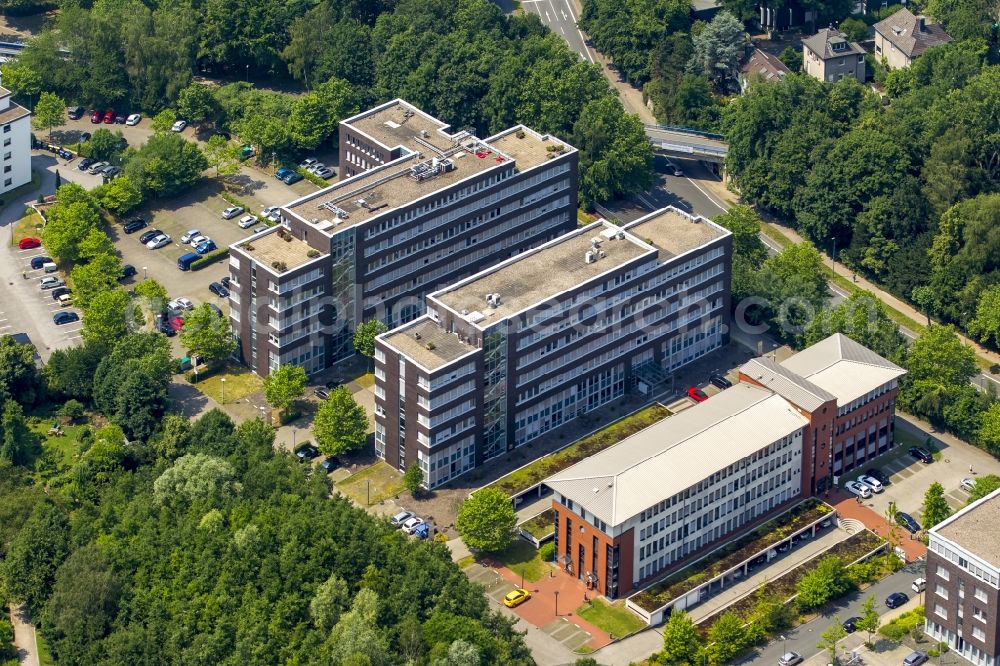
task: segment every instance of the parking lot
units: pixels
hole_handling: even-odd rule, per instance
[[[61,273],[45,273],[42,268],[31,269],[31,258],[46,256],[44,247],[25,250],[14,249],[28,288],[26,296],[37,311],[47,312],[47,321],[39,324],[55,329],[57,338],[62,347],[75,345],[81,341],[82,313],[76,308],[63,306],[52,297],[52,289],[42,289],[40,283],[44,277],[56,277],[64,279]],[[61,311],[74,312],[79,317],[78,321],[60,325],[56,325],[51,318]]]

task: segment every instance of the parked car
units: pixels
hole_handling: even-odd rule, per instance
[[[90,140],[92,136],[90,132],[82,132],[79,137],[79,141],[82,142],[86,142]]]
[[[284,182],[289,185],[296,183],[303,180],[303,176],[297,172],[294,172],[281,179]]]
[[[190,270],[191,264],[200,257],[198,254],[189,251],[177,259],[177,267],[182,271]]]
[[[895,592],[887,596],[885,603],[886,606],[891,609],[896,608],[906,603],[909,599],[908,594],[901,592]]]
[[[870,498],[872,495],[871,489],[867,486],[854,481],[849,481],[844,484],[844,489],[851,493],[864,499]]]
[[[101,112],[94,110],[91,115],[91,124],[100,124],[103,116]]]
[[[222,211],[222,218],[228,220],[232,219],[244,212],[244,208],[240,206],[231,206]]]
[[[141,120],[141,114],[133,113],[126,118],[125,124],[128,126],[134,126],[138,124]]]
[[[267,231],[268,227],[264,226],[260,226],[255,228],[251,231],[251,234],[258,234]]]
[[[282,167],[277,169],[275,173],[275,177],[282,180],[290,174],[295,173],[294,169],[287,167]]]
[[[97,161],[92,158],[83,158],[78,164],[77,168],[82,171],[86,170]]]
[[[422,518],[414,516],[406,521],[402,526],[402,530],[407,534],[413,534],[420,525],[424,524],[425,521]]]
[[[103,161],[99,161],[91,165],[89,169],[88,168],[88,173],[92,174],[96,174],[102,170],[109,165],[108,163]]]
[[[79,321],[79,315],[75,312],[59,311],[53,317],[53,322],[57,325],[63,325],[74,322]]]
[[[390,519],[390,523],[395,527],[399,527],[403,524],[408,520],[413,517],[414,513],[405,510],[396,514]]]
[[[190,229],[182,235],[180,239],[181,243],[186,244],[190,243],[194,238],[202,235],[199,229]]]
[[[929,657],[926,652],[917,650],[912,652],[903,659],[903,666],[919,666],[928,661]]]
[[[213,303],[209,303],[209,308],[214,312],[217,317],[221,318],[225,317],[221,309]]]
[[[330,473],[339,466],[339,462],[337,458],[332,456],[329,456],[320,463],[319,467],[329,474]]]
[[[911,589],[917,593],[923,592],[926,588],[926,580],[921,577],[915,579],[911,585]]]
[[[208,287],[211,292],[216,295],[220,297],[225,298],[229,296],[229,292],[223,285],[218,282],[211,282]]]
[[[327,400],[330,396],[329,392],[322,388],[318,388],[313,391],[315,395],[322,400]]]
[[[64,148],[60,148],[57,153],[60,157],[64,159],[69,160],[75,159],[75,155],[70,151]]]
[[[147,243],[154,238],[162,233],[162,231],[158,229],[153,229],[142,234],[139,238],[139,242],[143,244]]]
[[[131,234],[147,226],[147,222],[141,218],[136,218],[127,222],[123,226],[123,230],[125,234]]]
[[[41,246],[41,241],[39,238],[31,237],[26,237],[21,239],[18,243],[18,247],[22,250],[29,249],[33,249],[37,248]]]
[[[225,287],[228,289],[230,288],[230,284],[231,280],[230,276],[224,276],[224,277],[220,279],[220,283]]]
[[[311,460],[319,455],[319,450],[310,444],[305,444],[297,449],[295,453],[296,457],[301,461]]]
[[[857,629],[857,623],[863,619],[858,616],[854,616],[845,620],[842,624],[844,631],[849,634],[854,633]]]
[[[111,180],[120,175],[122,171],[121,167],[117,166],[108,166],[99,173],[103,178],[107,180]]]
[[[915,459],[924,462],[925,464],[929,464],[933,462],[933,458],[930,453],[921,447],[909,447],[908,451],[909,455]]]
[[[122,267],[122,274],[120,279],[126,279],[136,275],[137,271],[135,267],[129,264],[127,264]]]
[[[862,475],[856,480],[860,483],[867,486],[875,493],[879,493],[884,491],[884,488],[880,481],[872,477],[866,475]]]
[[[246,229],[250,227],[255,225],[258,221],[256,217],[252,215],[246,215],[239,220],[238,225],[241,229]]]
[[[123,113],[116,113],[114,119],[115,124],[126,124],[127,114]]]
[[[157,250],[171,243],[171,239],[169,235],[161,233],[148,242],[146,243],[146,247],[151,250]]]
[[[76,120],[80,119],[84,113],[84,108],[81,106],[72,106],[67,108],[67,114],[69,119]]]
[[[909,514],[905,512],[896,512],[896,522],[912,534],[919,532],[921,528],[918,522]]]
[[[173,302],[177,304],[179,310],[180,309],[189,311],[194,309],[194,305],[192,301],[185,297],[177,297]]]
[[[266,219],[275,222],[279,221],[280,217],[280,209],[277,207],[269,207],[262,210],[261,216]]]
[[[203,234],[197,234],[190,239],[190,244],[194,247],[206,241],[210,240],[210,238]]]
[[[43,271],[47,274],[50,273],[54,273],[58,271],[58,267],[53,261],[49,260],[44,262],[42,266]]]
[[[306,171],[314,174],[318,171],[327,168],[325,164],[319,162],[315,162],[306,168]]]
[[[187,126],[187,121],[182,119],[174,122],[171,128],[171,131],[176,132],[182,132]]]
[[[780,657],[778,661],[779,666],[795,666],[803,662],[803,657],[794,651],[789,651]]]
[[[335,389],[341,385],[341,381],[336,379],[332,380],[328,381],[323,385],[328,389]]]
[[[307,158],[298,164],[300,168],[308,169],[319,161],[314,158]]]
[[[195,252],[202,255],[217,249],[217,246],[213,240],[208,239],[195,246]]]
[[[710,374],[709,380],[712,384],[721,389],[726,389],[732,387],[732,382],[722,375],[717,373]]]
[[[691,387],[687,389],[687,394],[690,398],[696,402],[702,402],[708,399],[708,396],[700,388],[696,387]]]
[[[964,490],[971,493],[974,489],[976,483],[975,479],[969,478],[964,478],[961,482],[960,487]]]
[[[325,167],[315,171],[314,174],[319,177],[328,180],[335,175],[333,170],[327,167]]]
[[[65,287],[58,287],[52,290],[51,293],[53,300],[58,300],[61,296],[66,295],[70,295],[71,291],[69,288],[64,286]]]
[[[109,110],[104,113],[103,118],[103,124],[113,124],[115,115],[113,110]]]
[[[889,475],[885,474],[884,472],[877,468],[870,468],[864,471],[864,475],[869,476],[876,479],[884,486],[890,485],[890,480]]]
[[[42,268],[45,263],[51,262],[51,258],[46,256],[36,256],[31,258],[30,265],[31,269],[37,270]]]
[[[506,594],[503,600],[504,605],[509,608],[513,608],[522,604],[531,598],[531,594],[524,588],[517,588]]]

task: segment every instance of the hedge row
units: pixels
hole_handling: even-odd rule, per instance
[[[190,270],[196,271],[215,263],[227,256],[229,252],[229,247],[225,248],[220,248],[206,254],[193,261],[190,266]]]

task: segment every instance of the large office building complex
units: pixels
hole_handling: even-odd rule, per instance
[[[926,632],[936,640],[946,642],[951,650],[977,666],[1000,666],[1000,537],[997,527],[1000,520],[1000,489],[963,509],[930,530],[926,569],[926,597],[925,602]]]
[[[672,416],[545,480],[554,492],[556,548],[563,568],[610,598],[626,595],[680,568],[795,503],[828,487],[834,476],[892,447],[893,396],[901,369],[843,335],[837,333],[778,364],[767,358],[756,359],[741,367],[739,384]]]
[[[680,367],[722,345],[727,338],[730,304],[731,234],[714,223],[668,208],[622,227],[600,220],[428,295],[425,315],[379,337],[376,342],[376,448],[378,455],[398,469],[418,461],[428,487],[434,487],[529,442],[561,424],[623,396],[629,388],[649,392]]]
[[[393,328],[423,314],[426,294],[554,238],[576,227],[578,152],[564,142],[519,126],[482,140],[468,131],[448,132],[448,126],[398,99],[341,122],[341,182],[280,207],[281,224],[231,246],[231,321],[239,342],[238,353],[259,376],[290,362],[314,373],[353,353],[351,337],[358,322],[378,318]]]

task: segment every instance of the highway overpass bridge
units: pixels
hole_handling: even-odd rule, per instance
[[[661,125],[645,125],[645,131],[652,145],[657,152],[670,156],[681,158],[696,159],[720,165],[724,164],[728,151],[728,146],[721,135],[708,133],[682,127]]]

